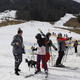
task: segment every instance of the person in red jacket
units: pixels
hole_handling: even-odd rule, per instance
[[[68,38],[62,38],[62,34],[60,33],[59,33],[57,38],[58,46],[58,56],[55,66],[58,67],[65,67],[61,62],[64,55],[64,50],[65,52],[66,45],[65,41],[69,40],[70,39],[71,41],[72,37]]]

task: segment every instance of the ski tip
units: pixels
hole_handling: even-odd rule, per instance
[[[48,79],[43,79],[46,80]]]
[[[26,76],[23,77],[26,78]]]
[[[39,28],[38,29],[39,31]]]

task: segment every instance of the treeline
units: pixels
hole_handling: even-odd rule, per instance
[[[78,14],[80,11],[80,4],[72,1],[73,0],[34,0],[30,2],[25,6],[26,7],[22,10],[17,11],[16,15],[17,17],[17,19],[32,20],[47,21],[56,21],[60,19],[61,17],[65,15],[65,13]]]
[[[77,19],[80,24],[80,12]]]
[[[80,11],[80,4],[76,2],[75,2],[72,0],[9,0],[11,1],[7,0],[2,0],[2,2],[5,2],[5,5],[0,1],[0,4],[2,4],[4,5],[0,5],[0,11],[8,9],[11,9],[18,10],[16,14],[16,18],[19,19],[28,20],[32,20],[47,21],[56,21],[60,19],[61,17],[65,15],[65,13],[78,14]]]

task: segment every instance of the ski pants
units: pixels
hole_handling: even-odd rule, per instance
[[[45,55],[41,55],[37,54],[37,69],[40,70],[40,63],[41,59],[44,67],[45,72],[47,70],[48,70],[46,62]]]
[[[15,61],[15,69],[18,68],[22,61],[22,54],[17,54],[19,55],[14,55]]]
[[[50,58],[50,53],[48,52],[46,52],[46,61],[47,63]],[[43,63],[42,64],[42,68],[44,68]]]
[[[61,64],[62,59],[64,55],[64,51],[59,51],[58,53],[58,57],[56,62],[56,66],[57,65]]]
[[[75,47],[75,53],[77,53],[77,47]]]

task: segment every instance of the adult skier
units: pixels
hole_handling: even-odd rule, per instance
[[[43,39],[40,33],[38,33],[35,38],[37,39],[37,42],[39,47],[35,49],[34,48],[32,49],[37,50],[37,69],[35,73],[36,74],[39,72],[41,72],[40,65],[40,61],[42,60],[44,66],[45,74],[48,75],[48,70],[45,57],[46,53],[45,49],[46,39],[44,37]]]
[[[46,38],[47,43],[46,46],[46,61],[47,63],[50,58],[49,48],[52,46],[57,52],[57,49],[49,38],[50,38],[51,34],[52,33],[46,33],[48,34],[44,35]],[[44,68],[43,63],[42,64],[42,68]]]
[[[23,31],[19,28],[17,33],[19,33],[13,37],[13,42],[12,40],[11,44],[13,47],[13,53],[15,61],[15,70],[14,68],[15,72],[16,75],[21,75],[17,72],[22,70],[19,69],[19,67],[22,61],[22,55],[23,43],[23,39],[22,35]]]
[[[62,59],[64,55],[64,50],[65,52],[66,45],[65,41],[69,40],[70,39],[71,41],[72,37],[68,38],[62,38],[62,33],[59,33],[57,38],[58,46],[58,57],[56,61],[56,64],[53,66],[60,67],[66,67],[62,64],[61,63]]]

